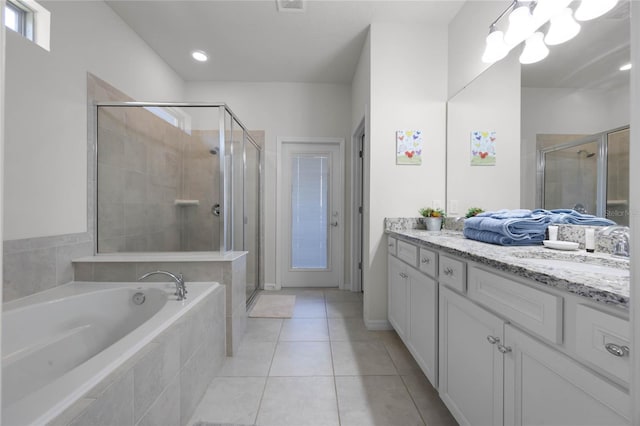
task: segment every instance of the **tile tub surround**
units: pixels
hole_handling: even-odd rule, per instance
[[[527,254],[531,257],[553,259],[558,257],[559,252],[539,246],[507,247],[483,243],[465,238],[462,233],[453,231],[431,232],[420,230],[406,230],[404,231],[389,232],[390,236],[429,248],[438,250],[484,265],[534,281],[538,283],[604,303],[625,309],[629,308],[629,291],[630,281],[629,276],[623,277],[586,271],[578,273],[574,270],[555,268],[528,261]],[[613,258],[607,254],[578,252],[582,256],[600,260],[605,265]],[[563,252],[564,254],[576,252]]]
[[[224,323],[225,287],[219,286],[186,315],[142,349],[131,359],[101,382],[54,420],[50,425],[61,426],[101,425],[135,426],[168,424],[173,425],[185,425],[189,419],[225,360]]]
[[[147,272],[158,270],[163,270],[175,273],[181,272],[184,276],[186,281],[215,281],[226,287],[226,301],[225,306],[227,355],[232,356],[237,350],[245,331],[247,318],[246,305],[246,252],[166,252],[162,253],[123,253],[103,254],[73,259],[76,281],[100,281],[104,282],[133,281]],[[151,276],[146,281],[166,282],[168,277],[160,276]]]

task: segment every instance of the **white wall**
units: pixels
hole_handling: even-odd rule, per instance
[[[104,2],[51,1],[42,3],[51,13],[51,52],[47,51],[11,31],[7,31],[6,74],[6,106],[5,233],[4,238],[8,240],[83,232],[87,230],[87,103],[86,75],[89,71],[138,100],[182,100],[183,82]]]
[[[338,137],[346,139],[348,152],[351,135],[351,119],[350,86],[337,84],[220,82],[187,82],[185,92],[185,100],[190,101],[221,101],[226,103],[249,130],[265,130],[265,146],[263,152],[264,205],[265,241],[265,285],[275,284],[276,221],[277,217],[276,194],[276,168],[277,164],[276,143],[277,137]],[[345,207],[345,219],[351,213]],[[349,271],[349,265],[345,263],[345,272]],[[349,230],[345,228],[345,236],[349,235]],[[345,254],[349,246],[345,243]],[[345,176],[349,176],[348,169]]]
[[[371,46],[371,103],[370,108],[371,122],[370,139],[368,204],[364,210],[369,222],[365,222],[364,287],[365,321],[369,327],[382,327],[387,324],[387,304],[386,239],[383,222],[385,217],[415,217],[419,208],[429,205],[433,200],[445,201],[445,174],[447,74],[447,28],[443,25],[401,25],[373,23],[370,30]],[[424,130],[423,164],[419,166],[396,166],[395,135],[396,130]]]
[[[505,208],[518,208],[520,203],[520,74],[520,65],[517,55],[512,54],[491,67],[455,96],[448,102],[447,167],[447,199],[449,215],[463,215],[471,207],[480,207],[486,210],[493,210]],[[496,131],[496,166],[470,166],[470,139],[472,131]],[[449,207],[453,204],[458,204],[458,211],[452,211]]]
[[[351,126],[352,134],[356,130],[366,113],[370,102],[371,76],[371,40],[370,35],[368,32],[353,78],[351,85]]]
[[[492,65],[483,63],[481,59],[485,46],[485,39],[489,32],[489,25],[513,2],[510,0],[488,1],[471,0],[466,2],[454,19],[449,23],[448,80],[448,97],[451,97]],[[508,22],[505,17],[501,21],[501,26]]]
[[[582,134],[586,135],[598,133],[615,128],[628,125],[630,118],[629,104],[630,100],[630,94],[628,86],[613,91],[609,90],[577,89],[522,88],[522,199],[521,204],[523,208],[537,208],[536,191],[536,175],[537,171],[536,154],[536,134]]]

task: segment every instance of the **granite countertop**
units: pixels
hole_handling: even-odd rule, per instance
[[[629,263],[627,259],[616,258],[604,253],[588,253],[582,250],[568,252],[549,249],[541,246],[507,247],[484,243],[464,238],[461,232],[444,230],[439,232],[432,232],[416,229],[397,229],[386,231],[390,235],[425,247],[439,250],[462,258],[531,280],[599,302],[628,309],[630,288]],[[612,269],[589,268],[590,265],[606,266]]]

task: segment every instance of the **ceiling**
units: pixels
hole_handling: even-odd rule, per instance
[[[262,81],[287,82],[351,83],[366,36],[368,25],[373,22],[397,22],[402,25],[448,24],[465,2],[450,0],[385,0],[307,0],[304,12],[278,12],[275,0],[224,0],[188,1],[147,0],[143,1],[107,1],[110,7],[186,81]],[[206,63],[196,63],[189,54],[196,49],[206,51],[211,59]]]
[[[580,33],[573,39],[559,46],[550,46],[549,56],[544,60],[534,64],[522,66],[522,86],[526,87],[547,88],[581,88],[609,90],[629,86],[630,80],[628,71],[624,72],[619,71],[619,67],[630,62],[630,38],[629,1],[621,1],[618,6],[606,15],[598,19],[581,23],[582,27]]]

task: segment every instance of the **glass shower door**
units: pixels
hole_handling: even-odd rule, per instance
[[[248,253],[247,258],[246,281],[247,303],[255,293],[259,289],[260,283],[260,271],[261,267],[259,254],[260,250],[260,156],[260,150],[248,139],[245,144],[245,154],[246,158],[245,171],[245,203],[244,232],[244,245],[245,249]]]
[[[612,132],[607,134],[607,185],[606,208],[606,217],[614,221],[620,225],[629,226],[629,151],[630,147],[629,140],[630,130],[628,128],[618,131]]]
[[[545,153],[544,174],[544,191],[543,208],[548,209],[574,209],[584,213],[597,214],[598,161],[598,140],[578,145],[552,151]]]

